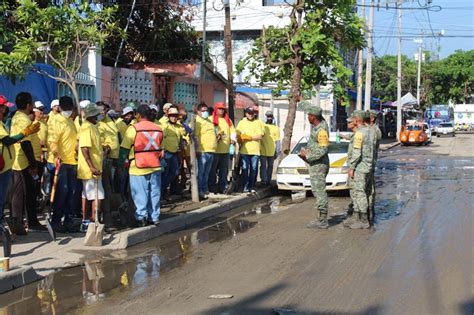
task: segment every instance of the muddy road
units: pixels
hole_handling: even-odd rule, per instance
[[[166,236],[127,251],[111,253],[88,260],[85,267],[65,270],[43,281],[0,296],[0,304],[8,314],[66,313],[89,314],[272,314],[276,311],[282,314],[474,314],[474,134],[434,140],[434,144],[422,147],[397,147],[382,154],[377,170],[376,228],[372,230],[352,231],[343,227],[341,223],[349,198],[343,195],[330,196],[330,229],[322,231],[305,229],[305,224],[315,217],[314,199],[310,198],[294,205],[286,197],[275,197],[255,205],[229,220],[222,218],[220,223],[204,222],[201,227]],[[228,299],[209,299],[216,294],[233,295]]]

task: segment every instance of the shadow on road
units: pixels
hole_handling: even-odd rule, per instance
[[[272,314],[283,315],[322,314],[349,315],[371,315],[382,314],[382,306],[371,306],[360,311],[346,312],[341,312],[334,310],[313,310],[303,309],[291,304],[279,305],[272,307],[263,307],[257,305],[264,303],[287,286],[286,284],[277,284],[261,292],[230,304],[216,307],[200,313],[201,315],[224,314],[232,315],[233,314]]]

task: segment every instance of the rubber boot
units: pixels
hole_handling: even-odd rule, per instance
[[[307,228],[316,229],[328,229],[329,226],[327,217],[327,213],[324,213],[320,212],[320,214],[319,218],[312,221],[307,225]]]
[[[366,213],[362,214],[361,213],[361,218],[356,220],[355,222],[349,225],[349,228],[354,229],[369,229],[370,227],[369,220],[368,222],[368,217]]]

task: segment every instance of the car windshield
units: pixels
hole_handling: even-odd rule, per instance
[[[442,123],[438,126],[443,127],[452,127],[454,126],[450,123]]]
[[[338,142],[340,143],[334,142],[330,142],[330,144],[328,150],[328,154],[347,153],[348,151],[349,142]],[[301,148],[305,148],[308,142],[304,141],[300,141],[292,150],[292,154],[299,154]]]
[[[418,125],[411,125],[407,127],[407,130],[412,131],[418,130],[422,130],[422,127]]]

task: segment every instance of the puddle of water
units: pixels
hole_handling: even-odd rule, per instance
[[[133,296],[138,295],[146,290],[149,284],[158,280],[160,276],[189,262],[191,258],[200,259],[194,255],[201,244],[208,243],[223,242],[244,233],[257,225],[261,215],[267,215],[277,213],[290,206],[290,202],[285,197],[272,197],[256,204],[251,208],[240,208],[240,214],[203,228],[192,231],[185,231],[162,237],[137,246],[129,250],[111,252],[97,259],[86,260],[83,266],[62,270],[45,278],[40,281],[6,293],[0,296],[0,314],[49,314],[82,313],[88,306],[115,295],[126,291]]]

